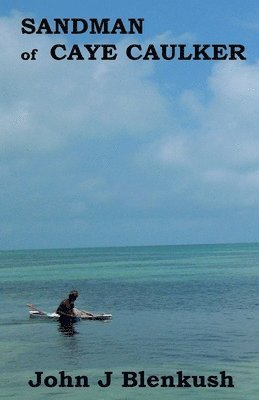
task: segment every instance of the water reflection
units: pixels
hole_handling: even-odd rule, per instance
[[[77,321],[77,319],[73,318],[59,318],[58,329],[58,330],[62,335],[67,336],[74,336],[74,335],[79,333],[75,328],[75,324]]]

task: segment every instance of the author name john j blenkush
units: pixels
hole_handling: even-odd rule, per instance
[[[131,388],[135,387],[144,388],[148,387],[151,388],[161,387],[178,388],[217,388],[234,388],[234,380],[232,376],[227,374],[226,371],[221,371],[214,375],[210,375],[206,376],[202,375],[185,375],[183,371],[179,370],[172,375],[149,375],[144,372],[146,371],[121,371],[121,386],[125,388]],[[55,375],[47,375],[42,371],[38,371],[34,372],[34,378],[29,380],[28,384],[31,388],[46,387],[51,388],[58,387],[62,388],[66,387],[71,388],[88,388],[92,385],[97,385],[102,388],[108,388],[112,385],[113,379],[113,371],[104,371],[103,377],[98,378],[96,382],[92,381],[90,382],[88,375],[80,375],[72,376],[62,370]],[[118,377],[116,373],[116,384],[118,381]]]

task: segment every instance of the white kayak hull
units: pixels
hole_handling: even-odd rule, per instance
[[[30,318],[41,320],[49,320],[58,321],[59,319],[59,314],[53,313],[45,313],[34,310],[30,310],[29,312]],[[109,320],[112,318],[112,314],[108,314],[102,313],[104,314],[83,315],[82,315],[79,317],[75,317],[75,321],[84,320]]]

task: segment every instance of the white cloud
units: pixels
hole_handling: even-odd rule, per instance
[[[41,35],[23,35],[19,32],[22,15],[14,13],[8,18],[0,18],[1,31],[0,44],[2,51],[2,61],[0,65],[1,87],[0,108],[1,142],[2,148],[16,148],[21,149],[28,146],[35,150],[50,150],[66,144],[78,137],[127,135],[138,135],[153,132],[163,123],[169,126],[170,122],[170,117],[166,109],[166,100],[160,92],[159,87],[149,79],[152,69],[149,65],[142,63],[137,64],[127,62],[122,58],[115,62],[87,61],[53,61],[48,53],[53,44],[62,41],[70,48],[71,44],[65,43],[65,37],[59,38]],[[21,51],[38,48],[37,61],[22,61],[20,57]]]
[[[213,205],[218,204],[222,207],[228,203],[239,206],[257,206],[259,199],[258,174],[259,164],[259,62],[253,65],[239,62],[235,63],[227,62],[215,65],[208,81],[209,100],[200,98],[200,94],[190,91],[184,92],[179,100],[181,105],[185,110],[185,115],[191,115],[193,122],[193,129],[189,128],[176,133],[172,131],[171,135],[167,133],[148,148],[142,155],[143,162],[152,161],[164,169],[167,164],[168,176],[176,170],[182,181],[182,187],[190,187],[190,197],[195,198],[199,204]]]
[[[27,245],[38,234],[39,226],[44,226],[46,243],[52,244],[52,237],[59,237],[63,231],[67,232],[68,243],[74,232],[90,237],[94,228],[97,245],[103,231],[109,232],[114,220],[114,230],[119,233],[125,217],[130,222],[132,236],[135,240],[135,225],[151,226],[148,221],[152,220],[152,237],[157,238],[155,231],[162,232],[165,223],[167,242],[174,241],[168,235],[172,230],[166,221],[173,225],[177,221],[176,235],[183,225],[182,237],[186,237],[185,227],[194,229],[190,241],[195,241],[197,227],[204,225],[204,230],[208,229],[218,210],[223,212],[218,225],[218,233],[228,212],[232,213],[229,219],[230,231],[235,210],[245,208],[251,211],[249,219],[258,205],[259,195],[259,65],[242,62],[219,62],[212,67],[209,80],[204,82],[204,91],[186,90],[178,96],[162,91],[152,63],[130,63],[122,59],[115,62],[54,62],[48,55],[51,44],[58,42],[56,37],[24,37],[18,32],[22,15],[14,14],[10,17],[0,18],[2,58],[0,66],[0,139],[1,155],[0,174],[6,190],[1,206],[5,221],[1,231],[12,239],[15,231],[17,243],[28,230]],[[20,61],[20,54],[24,49],[39,48],[39,56],[36,62]],[[169,40],[170,33],[153,40]],[[172,73],[168,87],[172,87],[175,78]],[[120,41],[118,48],[125,48],[125,41]],[[145,240],[144,235],[149,229],[142,231],[142,244]],[[189,35],[182,37],[189,41]]]

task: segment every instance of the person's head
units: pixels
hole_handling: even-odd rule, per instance
[[[79,295],[78,291],[76,290],[72,290],[69,294],[69,300],[75,301]]]

